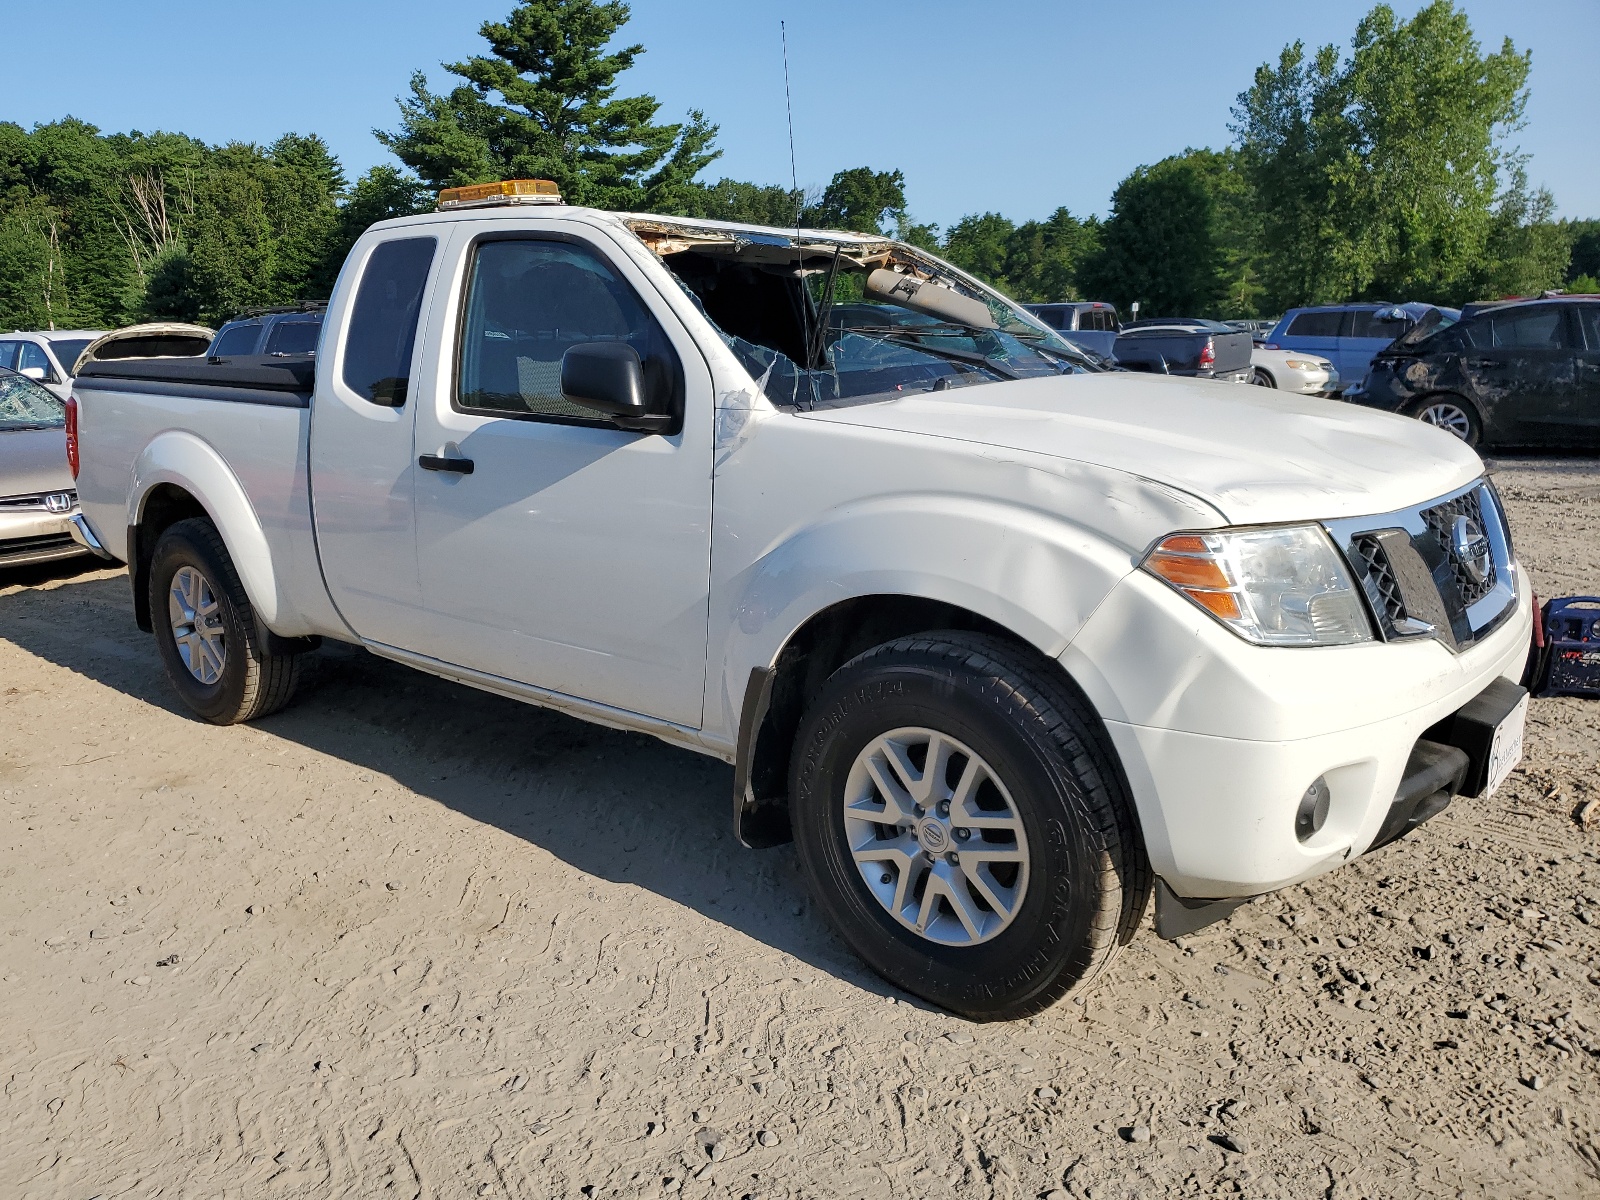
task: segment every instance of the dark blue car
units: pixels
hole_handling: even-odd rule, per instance
[[[1458,310],[1416,302],[1400,304],[1368,302],[1289,309],[1266,338],[1266,347],[1307,353],[1329,359],[1336,366],[1340,380],[1359,381],[1366,376],[1374,355],[1411,329],[1426,314],[1436,307],[1444,319],[1441,326],[1454,323],[1459,317]]]

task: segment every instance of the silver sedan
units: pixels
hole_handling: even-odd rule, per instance
[[[1252,373],[1251,382],[1257,385],[1308,395],[1337,395],[1341,387],[1338,372],[1330,360],[1304,352],[1267,349],[1257,344],[1252,350],[1251,359]]]
[[[67,459],[63,403],[45,387],[16,372],[0,368],[0,569],[61,559],[88,552],[72,535],[72,518],[78,514],[77,494]]]

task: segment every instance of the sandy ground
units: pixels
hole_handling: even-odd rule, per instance
[[[1179,945],[1143,934],[1092,992],[1022,1024],[972,1026],[893,993],[859,966],[812,913],[789,851],[744,852],[729,834],[730,770],[694,755],[475,693],[346,649],[325,652],[299,705],[254,727],[208,728],[177,712],[151,641],[133,627],[122,573],[69,568],[0,577],[0,1196],[1032,1197],[1039,1196],[1572,1196],[1600,1194],[1600,817],[1599,702],[1535,700],[1525,765],[1491,801],[1457,804],[1417,834],[1328,878],[1263,900]],[[1497,463],[1523,556],[1544,595],[1600,590],[1600,461],[1523,459]]]

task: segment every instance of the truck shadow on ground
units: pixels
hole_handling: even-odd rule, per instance
[[[391,778],[413,792],[536,845],[591,876],[644,889],[877,995],[897,994],[864,968],[813,912],[790,846],[756,852],[742,848],[732,834],[732,767],[638,734],[610,730],[423,674],[352,647],[330,644],[308,658],[306,680],[290,708],[254,724],[262,731]],[[0,589],[19,582],[27,589],[0,596],[0,636],[47,661],[190,721],[168,684],[153,640],[133,625],[125,574],[56,572],[38,577],[0,573]],[[63,624],[63,600],[83,615]],[[52,599],[31,585],[55,581]]]

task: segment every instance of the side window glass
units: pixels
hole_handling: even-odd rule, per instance
[[[1380,320],[1378,314],[1379,310],[1358,310],[1352,313],[1352,329],[1348,336],[1356,338],[1381,338],[1391,341],[1400,336],[1409,326],[1409,321]]]
[[[537,240],[496,240],[482,243],[477,249],[468,284],[459,358],[456,400],[459,409],[502,415],[537,416],[609,426],[591,410],[565,400],[561,387],[562,358],[568,348],[585,343],[620,342],[632,346],[642,361],[647,390],[654,396],[675,395],[681,369],[664,332],[634,292],[595,251],[573,243]]]
[[[1562,310],[1555,307],[1543,307],[1495,315],[1492,319],[1493,346],[1535,349],[1561,349],[1566,342]]]
[[[0,368],[15,369],[17,353],[20,343],[16,341],[0,341]]]
[[[1329,338],[1338,336],[1341,322],[1344,314],[1336,312],[1307,312],[1297,315],[1291,323],[1286,336],[1295,337],[1320,337]]]
[[[250,321],[233,325],[224,329],[218,336],[209,351],[210,357],[228,357],[254,354],[261,329],[260,322]]]
[[[315,351],[321,326],[319,321],[282,321],[273,326],[265,352],[269,355],[290,355],[311,353]]]
[[[16,370],[37,369],[43,372],[42,378],[51,382],[58,382],[53,365],[43,348],[32,342],[21,342],[20,347],[20,356]]]
[[[343,383],[360,396],[376,404],[400,408],[406,402],[411,364],[425,284],[437,244],[434,237],[397,239],[379,244],[368,257],[347,324],[342,371]]]
[[[1600,351],[1600,306],[1589,305],[1583,307],[1579,310],[1580,318],[1587,349],[1592,352]]]

